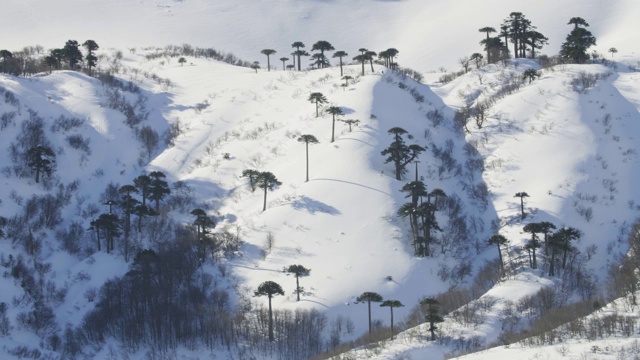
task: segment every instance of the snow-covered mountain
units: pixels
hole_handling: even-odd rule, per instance
[[[162,171],[180,195],[167,212],[179,222],[193,223],[192,209],[202,208],[219,222],[216,229],[243,241],[226,259],[211,260],[201,269],[216,278],[214,288],[232,292],[232,306],[265,306],[265,299],[251,296],[264,280],[282,284],[286,295],[273,298],[274,309],[319,309],[333,325],[348,318],[354,329],[337,334],[344,340],[352,340],[367,332],[367,305],[356,303],[357,296],[369,290],[406,305],[395,310],[396,321],[405,321],[421,298],[435,295],[453,286],[465,288],[486,262],[497,258],[496,249],[485,242],[498,231],[511,242],[504,252],[514,272],[484,295],[491,300],[482,323],[469,330],[449,318],[442,327],[450,337],[481,338],[484,346],[498,339],[505,326],[499,312],[545,286],[561,286],[567,281],[530,268],[524,246],[531,235],[522,230],[527,223],[545,221],[583,231],[576,247],[582,255],[573,257],[594,294],[603,288],[608,270],[628,249],[626,239],[639,214],[640,195],[635,179],[639,176],[640,101],[637,69],[640,58],[633,34],[640,10],[631,0],[554,3],[544,0],[514,8],[506,1],[372,1],[111,1],[107,2],[71,0],[48,2],[10,0],[3,7],[2,33],[11,34],[0,47],[17,52],[24,46],[62,47],[67,39],[93,39],[100,44],[98,69],[111,75],[96,78],[74,71],[57,71],[19,78],[0,73],[2,126],[0,217],[40,222],[37,232],[25,227],[0,242],[0,253],[5,275],[0,281],[0,303],[7,303],[8,332],[0,334],[0,347],[19,358],[18,347],[36,348],[54,359],[59,353],[27,327],[24,317],[35,305],[25,292],[24,279],[12,273],[20,253],[42,286],[64,295],[50,301],[60,337],[67,326],[77,327],[96,304],[87,299],[109,279],[126,274],[130,265],[121,242],[113,254],[96,251],[91,230],[77,239],[78,251],[71,254],[62,242],[75,226],[87,229],[98,214],[106,212],[107,189],[129,184],[143,172]],[[554,56],[570,28],[567,19],[579,15],[588,21],[608,64],[540,66],[536,61],[522,59],[475,68],[445,84],[439,81],[444,69],[459,71],[458,59],[481,51],[479,27],[498,26],[513,10],[522,11],[550,40],[542,52]],[[433,257],[415,257],[407,220],[397,216],[398,208],[408,201],[400,189],[417,175],[430,190],[441,189],[448,195],[436,215],[441,228]],[[437,345],[427,340],[423,324],[372,350],[366,347],[350,354],[357,358],[437,358],[460,349],[453,343]],[[338,66],[318,70],[284,71],[278,58],[289,55],[294,40],[310,45],[322,39],[349,53],[343,72],[353,78],[345,83]],[[37,123],[57,156],[54,176],[36,184],[11,158],[20,153]],[[380,152],[391,144],[393,126],[407,130],[406,142],[426,148],[401,182]],[[362,67],[350,61],[363,46],[375,50],[398,48],[398,64],[423,72],[423,84],[378,65]],[[203,57],[178,54],[189,46],[165,47],[170,44],[217,48],[251,62],[259,59],[263,69],[239,67]],[[267,211],[262,211],[264,194],[239,175],[246,169],[272,172],[283,184],[267,194]],[[346,114],[338,118],[359,120],[353,128],[338,120],[332,135],[332,116],[323,110],[318,117],[308,97],[318,91]],[[466,104],[491,103],[482,125],[471,120],[464,131],[454,116]],[[153,235],[136,237],[136,246],[151,248],[172,237],[156,220]],[[295,280],[281,269],[299,263],[312,270],[300,280],[305,289],[299,302],[295,298]],[[29,215],[28,203],[48,203],[60,208],[59,222],[42,212]],[[114,358],[114,340],[85,351],[89,358]],[[309,181],[305,182],[305,145],[297,139],[304,134],[314,135],[320,142],[309,146]],[[231,355],[201,347],[175,353],[196,358]],[[157,145],[140,143],[143,127],[163,138]],[[374,305],[373,319],[388,327],[388,309]],[[531,82],[521,80],[525,69],[540,70],[541,77]],[[265,47],[278,51],[270,58],[273,70],[266,72]],[[522,220],[518,192],[527,192]],[[33,239],[42,246],[29,252],[27,244]],[[52,267],[37,273],[35,262]],[[174,130],[171,145],[163,141]],[[131,358],[144,358],[143,349]],[[612,46],[620,52],[605,55]]]

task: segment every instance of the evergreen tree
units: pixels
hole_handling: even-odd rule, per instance
[[[551,258],[549,276],[555,276],[555,256],[562,252],[562,269],[566,268],[567,253],[572,250],[571,241],[580,239],[583,233],[579,230],[571,227],[564,227],[552,234],[549,239],[549,244],[551,252]]]
[[[215,228],[216,223],[213,219],[208,216],[204,210],[198,208],[191,211],[191,214],[195,216],[196,218],[193,223],[196,228],[196,236],[198,252],[198,255],[201,263],[204,263],[206,256],[206,246],[214,240],[210,237],[211,229]]]
[[[316,105],[316,117],[319,117],[319,109],[322,104],[327,103],[327,99],[322,93],[318,92],[314,92],[312,93],[311,93],[308,99],[308,100]]]
[[[363,77],[365,74],[364,65],[367,60],[367,58],[364,54],[360,54],[352,58],[354,60],[361,63],[362,69],[361,73]]]
[[[344,87],[347,87],[348,85],[348,81],[353,79],[353,77],[348,75],[344,75],[346,76],[342,76],[342,79],[346,81],[345,82]]]
[[[256,188],[258,175],[261,173],[257,170],[251,169],[245,169],[247,170],[243,170],[241,177],[247,177],[249,180],[249,182],[252,192],[254,192]]]
[[[257,74],[257,72],[259,71],[257,70],[261,68],[259,63],[258,61],[254,61],[251,65],[251,68],[254,69]]]
[[[390,309],[390,315],[391,339],[395,338],[394,337],[394,319],[393,308],[398,307],[403,307],[404,305],[398,300],[385,300],[379,305],[382,307],[389,307]]]
[[[166,176],[163,172],[159,171],[154,171],[149,174],[150,181],[149,186],[149,201],[155,201],[155,211],[158,212],[160,211],[159,202],[171,193],[168,183],[164,180]]]
[[[107,254],[114,250],[114,238],[120,235],[120,223],[117,215],[113,214],[101,214],[96,221],[96,226],[104,232],[105,236],[106,243],[105,243]]]
[[[66,58],[64,49],[52,49],[50,52],[50,56],[56,60],[58,70],[61,68],[63,60]]]
[[[524,207],[524,198],[530,196],[525,192],[519,192],[515,194],[514,197],[519,197],[521,201],[521,219],[524,220],[526,215],[525,216]]]
[[[372,332],[371,311],[371,303],[374,302],[381,302],[383,301],[383,297],[378,293],[374,292],[365,292],[358,296],[355,303],[360,303],[367,302],[368,308],[368,316],[369,334],[373,333]]]
[[[529,84],[534,80],[539,77],[540,77],[540,73],[537,70],[533,69],[528,69],[524,71],[523,76],[522,76],[524,80],[527,80],[528,78]]]
[[[336,51],[333,56],[335,58],[339,58],[340,70],[340,75],[342,78],[343,74],[343,57],[345,57],[349,55],[344,51]]]
[[[50,176],[53,171],[54,166],[55,162],[55,154],[49,146],[38,145],[29,149],[26,154],[27,165],[35,171],[35,179],[36,183],[39,183],[41,173]]]
[[[305,51],[300,49],[305,47],[305,43],[298,41],[297,41],[292,44],[292,47],[296,48],[296,50],[294,53],[296,57],[297,55],[298,65],[298,71],[301,71],[301,56],[306,56],[310,55]]]
[[[610,52],[611,54],[612,59],[614,57],[614,53],[615,54],[618,52],[617,48],[613,47],[612,47],[608,50],[609,54]]]
[[[90,76],[92,72],[92,68],[96,66],[97,60],[97,58],[94,53],[99,47],[97,43],[93,40],[86,40],[82,45],[86,48],[87,52],[85,59],[89,71]]]
[[[282,61],[283,69],[284,72],[286,69],[286,62],[290,59],[286,57],[283,57],[278,60]]]
[[[373,60],[376,55],[377,57],[377,53],[373,51],[366,51],[364,55],[366,59],[366,60],[370,62],[371,72],[374,73]]]
[[[307,134],[303,135],[302,135],[297,139],[299,143],[300,142],[304,142],[306,147],[306,182],[310,181],[309,180],[309,144],[315,144],[319,143],[319,142],[315,136]]]
[[[421,300],[420,303],[425,313],[425,320],[430,324],[429,330],[431,333],[431,340],[434,341],[436,340],[435,332],[437,329],[436,324],[439,323],[444,322],[444,318],[440,315],[440,311],[439,307],[440,303],[436,299],[431,297],[428,297]]]
[[[388,133],[393,135],[394,139],[388,148],[384,149],[381,153],[383,156],[387,156],[385,163],[393,162],[395,167],[396,180],[401,180],[402,175],[406,172],[405,166],[415,159],[421,152],[425,151],[425,148],[414,144],[407,146],[402,137],[407,131],[398,127],[394,127],[389,130]]]
[[[501,269],[501,273],[503,277],[504,275],[504,262],[502,256],[501,250],[501,246],[505,245],[509,242],[508,241],[503,235],[497,234],[491,237],[487,242],[491,245],[496,245],[498,249],[499,258]]]
[[[525,42],[530,46],[531,58],[536,58],[536,49],[542,49],[543,46],[548,44],[548,38],[539,32],[534,30],[529,30],[525,35]]]
[[[320,51],[320,58],[324,60],[326,60],[326,56],[324,54],[325,51],[332,51],[336,49],[327,41],[321,40],[313,44],[311,51]],[[322,67],[324,67],[328,65],[328,61],[321,61]]]
[[[297,296],[297,301],[300,301],[300,295],[304,290],[304,288],[300,287],[299,284],[299,278],[301,277],[305,277],[310,275],[310,269],[308,269],[301,265],[291,265],[285,269],[285,272],[294,275],[296,279],[296,288],[295,292]]]
[[[579,17],[573,17],[567,24],[574,24],[574,27],[567,37],[565,42],[561,45],[560,56],[567,61],[575,63],[584,63],[589,59],[589,55],[587,53],[588,48],[596,45],[596,39],[591,32],[586,29],[589,25],[585,20]]]
[[[68,40],[65,44],[63,51],[64,56],[67,61],[69,68],[73,70],[77,68],[78,64],[82,59],[82,54],[79,49],[79,45],[77,41],[73,40]]]
[[[271,300],[275,296],[280,295],[284,295],[284,292],[281,286],[275,282],[271,281],[266,281],[259,285],[253,296],[268,296],[269,312],[269,321],[268,325],[269,337],[269,341],[273,341],[275,340],[274,336],[273,325],[272,304]]]
[[[479,32],[485,33],[486,34],[486,38],[483,43],[481,40],[481,44],[484,44],[487,55],[487,62],[492,63],[489,49],[489,45],[490,33],[494,33],[497,31],[492,27],[484,27],[479,29]]]
[[[540,248],[541,244],[537,235],[538,233],[542,233],[542,229],[539,223],[529,223],[523,227],[523,232],[531,233],[531,239],[525,244],[525,248],[532,253],[532,257],[530,265],[533,269],[537,269],[536,249]]]
[[[123,185],[119,190],[121,197],[119,204],[120,207],[125,216],[124,221],[124,229],[125,242],[128,243],[131,227],[131,216],[135,211],[136,207],[141,203],[137,199],[133,198],[131,194],[139,192],[133,185]],[[125,254],[125,258],[128,258],[127,254]]]
[[[272,49],[265,49],[261,50],[261,53],[267,56],[267,68],[269,72],[270,70],[270,55],[272,55],[276,53],[276,51]]]
[[[7,65],[9,60],[13,57],[13,53],[8,50],[4,49],[2,50],[0,50],[0,56],[2,59],[2,73],[6,73],[7,71]]]
[[[478,53],[473,53],[470,58],[471,61],[475,64],[476,68],[477,69],[478,69],[482,66],[483,58],[484,58],[482,54]]]
[[[140,194],[142,198],[142,205],[146,206],[146,201],[149,197],[151,191],[151,187],[152,179],[150,176],[144,174],[139,176],[134,179],[134,184]]]
[[[343,111],[342,111],[341,107],[337,106],[332,106],[327,109],[328,113],[332,115],[332,127],[331,142],[334,142],[335,126],[336,116],[344,115]]]
[[[260,172],[256,180],[257,187],[264,189],[264,194],[263,211],[265,211],[267,207],[267,194],[268,190],[273,190],[276,186],[283,185],[276,177],[273,173],[269,172]]]
[[[357,125],[360,121],[356,119],[340,119],[339,121],[346,123],[349,127],[349,132],[352,132],[352,126],[357,126]]]

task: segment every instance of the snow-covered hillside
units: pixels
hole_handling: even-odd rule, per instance
[[[67,39],[94,39],[100,44],[98,69],[113,76],[93,77],[74,71],[55,71],[25,78],[0,74],[2,126],[0,132],[1,216],[10,220],[8,240],[0,242],[0,256],[5,275],[0,281],[0,302],[11,305],[0,313],[11,323],[5,334],[0,323],[0,347],[18,357],[17,347],[39,347],[46,356],[58,356],[49,336],[83,324],[83,317],[96,307],[91,298],[108,279],[128,273],[133,255],[127,251],[156,246],[174,237],[169,218],[188,225],[195,220],[189,211],[200,207],[218,222],[217,232],[242,240],[240,247],[206,263],[200,273],[212,275],[213,289],[231,292],[230,306],[255,309],[266,307],[266,298],[252,296],[261,282],[276,281],[286,293],[273,299],[273,308],[317,310],[327,317],[326,333],[336,330],[340,340],[353,340],[367,332],[367,305],[356,302],[358,295],[371,290],[406,305],[394,310],[396,322],[415,321],[417,302],[453,287],[466,288],[486,262],[497,259],[497,250],[486,241],[498,232],[510,241],[503,251],[510,275],[477,300],[485,309],[483,321],[471,329],[451,315],[441,327],[451,342],[432,344],[425,325],[410,329],[375,349],[364,347],[349,354],[357,358],[435,358],[465,350],[454,339],[478,339],[479,347],[498,341],[505,327],[504,310],[548,285],[571,291],[559,276],[549,276],[540,248],[540,269],[531,269],[525,245],[532,235],[522,230],[525,224],[544,221],[583,232],[570,259],[588,291],[571,293],[568,303],[599,294],[608,271],[628,250],[626,239],[640,211],[638,139],[640,135],[639,56],[632,34],[639,9],[629,0],[558,3],[538,2],[511,9],[508,2],[434,1],[184,1],[93,2],[68,0],[51,3],[10,0],[2,10],[11,20],[0,24],[3,33],[15,34],[0,46],[14,51],[31,44],[60,48]],[[565,22],[574,15],[587,19],[604,55],[611,46],[620,50],[608,64],[559,65],[542,69],[536,61],[521,59],[474,68],[445,85],[437,80],[443,73],[426,73],[440,67],[458,71],[458,58],[482,51],[478,27],[499,25],[511,10],[522,11],[550,40],[543,53],[555,54],[570,27]],[[119,242],[113,254],[96,251],[92,220],[111,209],[104,204],[117,189],[147,171],[165,172],[176,196],[160,218],[144,225],[152,235],[136,235],[131,249]],[[277,58],[289,55],[292,42],[302,40],[309,46],[321,38],[354,56],[362,46],[377,50],[395,46],[399,51],[398,63],[425,72],[424,84],[378,65],[345,64],[346,85],[337,66],[319,70],[283,71]],[[415,257],[408,221],[396,215],[400,206],[409,201],[401,188],[415,177],[425,182],[428,191],[441,188],[448,198],[439,202],[436,218],[442,230],[436,234],[433,257]],[[55,325],[45,336],[32,332],[24,315],[37,305],[25,292],[25,278],[16,273],[18,255],[22,256],[55,314]],[[260,49],[274,48],[270,71],[234,66],[202,57],[171,56],[163,45],[184,43],[226,51],[267,66]],[[396,126],[407,130],[406,142],[426,148],[400,182],[381,153],[393,140],[388,130]],[[17,159],[41,133],[56,154],[55,173],[38,184]],[[265,194],[240,175],[247,169],[272,172],[283,183],[266,194],[266,211],[262,211]],[[478,103],[491,103],[483,124],[456,122],[456,110]],[[295,279],[282,269],[297,263],[311,269],[310,276],[299,278],[304,291],[296,302]],[[117,343],[109,339],[108,346],[86,348],[86,356],[99,359],[115,358]],[[197,358],[238,355],[197,347],[176,353]],[[355,127],[336,120],[334,135],[328,106],[339,106],[344,113],[338,120],[359,120]],[[374,304],[373,323],[389,327],[389,310]],[[309,181],[305,181],[306,153],[300,135],[314,135],[320,143],[308,145]],[[329,101],[317,116],[309,95],[320,91]],[[33,203],[47,203],[61,212],[28,211]],[[144,147],[144,132],[153,131],[161,141]],[[77,251],[68,252],[72,229],[78,229]],[[523,81],[526,69],[540,70],[540,79]],[[526,192],[523,219],[518,192]],[[143,359],[144,349],[131,356]]]

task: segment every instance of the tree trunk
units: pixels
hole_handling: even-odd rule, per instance
[[[269,300],[269,321],[268,325],[269,337],[269,341],[274,341],[273,323],[272,314],[272,307],[271,300],[272,296],[270,295],[268,296]]]
[[[335,115],[333,115],[332,125],[332,129],[331,142],[334,142],[335,125]]]
[[[297,297],[297,301],[300,301],[300,293],[299,280],[299,276],[300,275],[296,274],[296,289]]]
[[[499,259],[501,268],[502,275],[504,276],[504,265],[502,256],[501,251],[500,245],[498,244]]]
[[[263,209],[263,213],[266,209],[267,205],[267,192],[268,190],[266,186],[264,189],[264,194]]]
[[[371,302],[372,301],[368,300],[368,322],[369,334],[370,336],[372,332],[371,315]]]

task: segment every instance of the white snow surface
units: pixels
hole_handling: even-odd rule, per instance
[[[482,245],[493,233],[491,223],[496,222],[515,250],[530,237],[521,230],[525,223],[544,221],[580,229],[585,234],[576,246],[584,252],[592,244],[598,248],[587,268],[603,283],[608,266],[627,250],[625,229],[638,218],[639,206],[640,75],[634,69],[640,59],[637,29],[640,7],[632,0],[537,1],[519,4],[516,10],[507,0],[475,1],[401,0],[249,1],[215,0],[61,1],[7,0],[3,3],[2,48],[14,50],[39,43],[47,48],[62,47],[67,39],[93,39],[101,45],[99,67],[106,69],[116,50],[123,50],[122,66],[130,71],[117,75],[140,86],[151,114],[146,122],[160,133],[179,120],[187,129],[174,146],[157,149],[148,164],[139,164],[140,146],[121,115],[105,106],[107,99],[100,81],[79,73],[64,70],[23,79],[0,74],[0,85],[18,96],[19,107],[0,102],[0,112],[35,110],[49,122],[63,114],[86,120],[80,129],[48,135],[59,155],[56,173],[65,184],[79,179],[80,193],[86,196],[64,209],[64,220],[84,221],[75,204],[95,203],[108,182],[127,184],[144,171],[163,170],[171,181],[184,181],[194,188],[200,202],[212,205],[222,226],[239,229],[244,243],[239,255],[227,263],[247,296],[263,281],[274,280],[283,286],[287,295],[274,298],[274,308],[317,308],[332,318],[343,314],[355,321],[357,337],[367,331],[366,306],[353,301],[364,291],[377,291],[386,299],[400,299],[407,307],[396,309],[396,319],[402,319],[420,299],[446,290],[451,283],[441,280],[437,270],[458,263],[450,255],[431,258],[414,257],[407,222],[395,216],[399,206],[407,201],[399,190],[407,181],[395,181],[391,164],[385,164],[380,152],[392,140],[386,130],[398,125],[414,135],[412,142],[430,148],[420,157],[419,172],[429,189],[440,188],[461,198],[466,214],[479,222],[473,241]],[[551,40],[542,53],[555,54],[570,28],[565,22],[577,15],[589,21],[601,54],[617,46],[616,70],[602,65],[562,65],[542,70],[541,78],[498,100],[481,130],[469,122],[469,135],[452,130],[453,111],[462,105],[461,95],[486,99],[496,93],[502,83],[529,68],[540,69],[534,61],[522,60],[475,69],[446,85],[435,82],[440,73],[427,75],[426,85],[403,79],[380,66],[360,77],[360,65],[344,66],[357,81],[343,88],[338,67],[300,72],[281,72],[277,58],[289,55],[291,42],[301,40],[309,47],[321,38],[354,56],[361,47],[380,50],[395,46],[400,52],[398,62],[426,73],[441,67],[458,70],[457,59],[481,50],[479,27],[498,26],[510,11],[521,11]],[[53,282],[69,288],[66,300],[55,310],[60,324],[78,325],[93,305],[84,299],[85,290],[128,271],[121,255],[96,254],[84,259],[62,252],[51,234],[43,255],[54,268]],[[501,325],[496,315],[505,300],[515,301],[555,282],[540,272],[530,270],[500,284],[486,294],[500,300],[482,327],[468,331],[449,324],[443,330],[496,341]],[[174,58],[145,59],[160,46],[185,43],[231,52],[243,59],[267,63],[259,50],[269,47],[279,51],[271,60],[274,71],[254,70],[189,56],[184,67]],[[452,349],[428,342],[424,325],[387,342],[382,351],[355,350],[358,359],[441,358]],[[434,145],[443,149],[450,138],[459,164],[465,166],[464,144],[473,144],[484,160],[485,172],[464,171],[465,181],[451,172],[438,173],[438,163],[431,152]],[[2,173],[0,216],[10,217],[17,208],[17,197],[44,193],[43,186]],[[336,123],[336,142],[331,142],[331,116],[323,113],[317,119],[308,93],[322,91],[332,105],[344,107],[347,117],[361,121],[350,133],[344,123]],[[283,184],[268,195],[268,209],[262,213],[262,192],[252,192],[240,173],[249,167],[273,172]],[[464,359],[535,358],[537,350],[510,347],[473,355]],[[281,272],[283,267],[297,263],[311,269],[311,276],[300,279],[306,290],[300,302],[295,301],[294,280]],[[11,165],[8,148],[20,129],[19,124],[0,130],[0,165]],[[89,139],[92,153],[85,158],[65,143],[65,136],[73,132]],[[0,340],[4,349],[39,341],[32,333],[16,331]],[[10,303],[22,290],[9,276],[0,278],[0,302]],[[305,148],[296,138],[302,134],[314,134],[321,142],[310,146],[310,182],[304,182]],[[592,88],[577,93],[570,83],[583,72],[605,76]],[[494,247],[465,254],[474,271],[487,260],[496,258]],[[490,193],[488,204],[470,198],[465,185],[485,183]],[[446,115],[443,125],[433,126],[425,114],[436,109]],[[513,194],[526,190],[526,220],[520,220],[520,202]],[[272,251],[263,257],[260,250],[270,232],[276,241]],[[5,256],[15,253],[17,246],[3,240],[0,251]],[[419,104],[399,83],[415,89],[426,100]],[[375,309],[374,318],[388,325],[387,309]],[[165,88],[143,73],[170,80],[173,85]],[[550,346],[541,358],[558,358],[560,351]],[[583,344],[569,350],[574,355],[591,349]],[[575,209],[591,209],[593,216],[589,221]],[[105,348],[95,358],[109,358]],[[210,353],[185,352],[196,358]]]

